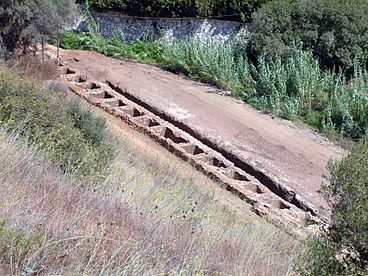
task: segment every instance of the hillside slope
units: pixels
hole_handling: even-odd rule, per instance
[[[94,81],[106,83],[129,98],[133,98],[150,109],[154,113],[164,116],[205,144],[229,155],[232,162],[251,166],[253,170],[263,173],[288,193],[295,194],[289,201],[297,205],[305,205],[323,216],[327,214],[327,205],[318,191],[328,172],[326,167],[329,159],[337,159],[344,155],[344,151],[306,127],[271,117],[254,110],[246,104],[240,103],[231,98],[218,95],[213,87],[202,85],[167,72],[153,66],[145,65],[109,58],[93,52],[81,51],[62,51],[62,64],[67,68]],[[281,196],[282,191],[275,191]]]

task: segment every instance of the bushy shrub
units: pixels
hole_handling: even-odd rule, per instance
[[[130,15],[156,17],[201,17],[216,16],[224,19],[237,20],[248,20],[251,11],[252,12],[262,4],[270,0],[148,0],[144,1],[134,0],[88,0],[88,3],[93,7],[103,9],[111,9],[121,11]],[[78,2],[84,2],[83,0]]]
[[[51,160],[57,162],[66,171],[77,171],[83,175],[81,176],[91,180],[100,179],[106,175],[106,167],[108,166],[113,150],[112,144],[107,142],[105,135],[105,123],[99,118],[94,117],[90,112],[82,110],[79,105],[70,105],[60,91],[50,90],[42,87],[37,82],[20,78],[1,68],[0,71],[0,124],[10,131],[27,138],[29,142],[42,148],[48,155]]]
[[[298,274],[304,276],[313,276],[317,275],[321,276],[338,275],[346,275],[343,265],[337,260],[336,255],[336,249],[334,245],[325,237],[320,237],[311,237],[307,239],[304,245],[305,246],[304,251],[300,254],[298,262],[296,267],[296,271],[300,273]]]
[[[107,39],[103,38],[98,34],[93,35],[73,32],[67,32],[62,32],[62,39],[60,46],[65,49],[80,49],[91,50],[99,52],[107,56],[111,56],[119,58],[124,58],[136,60],[141,62],[150,63],[157,63],[161,56],[161,49],[157,42],[141,41],[136,41],[130,44],[123,43],[123,42],[116,38],[109,38]]]
[[[364,0],[351,1],[335,0],[276,0],[266,4],[253,14],[252,23],[253,23],[252,50],[257,54],[265,53],[270,56],[287,56],[290,48],[295,42],[302,41],[304,49],[312,49],[314,56],[318,57],[322,65],[338,71],[339,67],[346,68],[352,68],[355,58],[359,57],[368,60],[368,33],[367,29],[368,15],[368,2]]]
[[[358,253],[357,265],[368,268],[368,157],[368,140],[364,140],[353,149],[350,155],[341,161],[330,165],[331,178],[329,184],[325,186],[325,194],[332,204],[332,222],[330,234],[333,241],[342,247],[346,246],[348,249],[352,249]]]
[[[324,194],[331,203],[332,209],[332,222],[328,232],[323,235],[319,238],[313,238],[307,244],[307,250],[302,256],[300,268],[303,275],[368,275],[368,157],[368,140],[366,139],[355,146],[350,154],[340,162],[330,163],[330,169],[331,175],[329,184],[324,186]]]

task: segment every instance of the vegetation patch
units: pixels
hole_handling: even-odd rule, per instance
[[[66,26],[70,25],[77,17],[78,13],[77,7],[74,0],[35,0],[31,1],[13,0],[3,0],[0,4],[0,23],[1,27],[0,40],[0,58],[10,56],[18,48],[24,52],[28,52],[31,46],[35,48],[36,43],[40,42],[43,38],[48,37],[55,38],[60,30]]]
[[[367,275],[368,271],[368,160],[368,141],[365,139],[354,147],[351,153],[341,161],[330,164],[330,169],[331,175],[329,184],[325,184],[323,188],[326,198],[330,201],[332,208],[332,222],[327,232],[318,237],[312,238],[307,244],[306,250],[301,259],[300,271],[304,275]]]
[[[122,143],[107,177],[103,182],[81,182],[74,178],[66,175],[46,157],[49,153],[43,149],[26,145],[0,128],[0,274],[90,274],[136,275],[149,274],[222,274],[226,275],[247,274],[257,271],[262,275],[276,274],[285,275],[291,270],[294,251],[299,242],[274,226],[262,221],[255,221],[247,215],[242,201],[233,198],[231,206],[219,199],[225,196],[222,190],[212,189],[208,179],[197,171],[190,176],[186,166],[149,153],[144,149],[136,148],[129,139]]]
[[[26,138],[29,143],[35,144],[44,150],[50,159],[60,164],[64,171],[76,171],[87,179],[99,179],[106,176],[106,167],[112,159],[113,146],[109,141],[105,131],[106,126],[103,120],[93,115],[90,111],[82,109],[77,103],[71,103],[65,99],[65,90],[63,91],[61,86],[51,82],[47,88],[34,80],[30,80],[19,77],[2,67],[0,73],[0,125],[6,128],[9,132],[13,132]]]
[[[61,33],[62,39],[60,46],[66,49],[77,49],[92,50],[103,54],[107,56],[130,59],[145,63],[155,63],[159,62],[161,55],[161,49],[158,43],[146,41],[136,41],[130,44],[126,44],[119,37],[111,38],[103,38],[99,35],[92,35],[75,32],[65,31]]]
[[[368,60],[368,31],[367,27],[368,15],[368,2],[365,0],[354,0],[350,1],[338,0],[278,0],[267,3],[252,15],[252,42],[251,47],[253,52],[257,55],[265,53],[268,57],[277,57],[275,56],[287,57],[292,50],[294,43],[300,43],[305,50],[310,50],[324,68],[340,72],[349,69],[348,74],[353,71],[355,59]]]
[[[146,1],[128,0],[87,0],[87,3],[93,7],[99,9],[106,9],[123,12],[129,15],[137,16],[158,17],[215,17],[220,19],[233,20],[249,20],[251,12],[258,8],[262,4],[267,2],[270,0],[186,0],[150,0]],[[77,2],[85,3],[85,0],[81,0]]]
[[[281,231],[271,226],[247,221],[242,211],[239,215],[229,206],[219,203],[215,191],[203,193],[199,175],[189,176],[178,172],[185,170],[136,150],[129,143],[120,144],[122,152],[118,154],[106,131],[106,122],[75,102],[67,102],[62,84],[48,81],[44,86],[34,79],[49,80],[54,73],[52,63],[34,64],[35,59],[25,57],[20,60],[13,59],[8,64],[16,74],[0,66],[0,274],[137,274],[221,274],[226,275],[249,274],[290,274],[297,242]],[[296,268],[301,275],[368,275],[368,257],[368,182],[368,143],[366,138],[368,125],[368,100],[366,63],[368,56],[367,1],[317,0],[277,0],[181,1],[89,0],[92,6],[102,9],[116,9],[132,15],[147,16],[215,16],[247,20],[250,11],[267,2],[253,16],[254,33],[250,51],[240,42],[221,43],[208,39],[193,38],[186,40],[153,42],[141,41],[127,44],[118,36],[105,40],[99,35],[98,24],[91,22],[89,35],[65,32],[62,47],[93,50],[109,56],[133,59],[141,62],[154,63],[227,90],[256,107],[288,119],[303,120],[321,131],[338,133],[348,137],[361,140],[342,161],[330,164],[330,181],[322,189],[332,208],[332,224],[325,232],[308,240]],[[72,0],[38,0],[34,1],[6,0],[0,4],[0,58],[7,58],[18,49],[25,52],[45,37],[56,38],[59,30],[74,19],[76,7]]]

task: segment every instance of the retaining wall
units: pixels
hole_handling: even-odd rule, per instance
[[[210,19],[205,19],[185,18],[179,19],[159,18],[155,19],[151,18],[143,18],[105,13],[92,13],[99,24],[101,34],[105,37],[111,37],[117,34],[121,36],[122,33],[126,42],[131,42],[136,40],[148,38],[153,39],[158,39],[164,35],[169,38],[177,39],[191,36],[210,37],[219,41],[226,41],[232,38],[237,37],[241,38],[244,42],[248,42],[250,35],[250,25],[239,22]],[[77,26],[77,31],[88,31],[86,19],[82,19]]]

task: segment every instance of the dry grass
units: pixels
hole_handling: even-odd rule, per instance
[[[235,211],[225,205],[222,190],[220,195],[203,187],[207,184],[196,172],[183,169],[183,165],[137,149],[132,142],[123,138],[116,138],[121,146],[121,151],[116,157],[111,167],[106,167],[108,177],[101,183],[95,184],[82,182],[72,175],[62,173],[59,166],[47,160],[46,154],[21,142],[16,135],[8,135],[0,127],[0,275],[13,274],[35,275],[39,274],[84,275],[106,274],[133,275],[151,274],[280,275],[288,274],[291,269],[293,254],[299,243],[287,234],[264,221],[249,220],[250,216]],[[8,64],[16,73],[35,79],[50,79],[54,78],[53,64],[40,63],[31,57],[25,57]]]
[[[59,76],[58,67],[55,61],[48,59],[42,62],[40,57],[35,55],[15,55],[14,57],[7,61],[6,65],[9,70],[23,77],[26,77],[31,79],[42,80],[51,80],[55,79]]]
[[[125,141],[106,182],[95,185],[77,182],[73,177],[62,174],[56,166],[50,163],[36,150],[18,142],[14,136],[7,135],[0,131],[0,273],[34,275],[38,273],[47,274],[119,274],[123,275],[162,274],[271,275],[286,275],[290,270],[293,252],[298,243],[289,236],[264,222],[252,223],[246,221],[245,217],[236,215],[226,208],[211,195],[199,191],[195,183],[195,177],[178,172],[177,167],[137,151]]]

